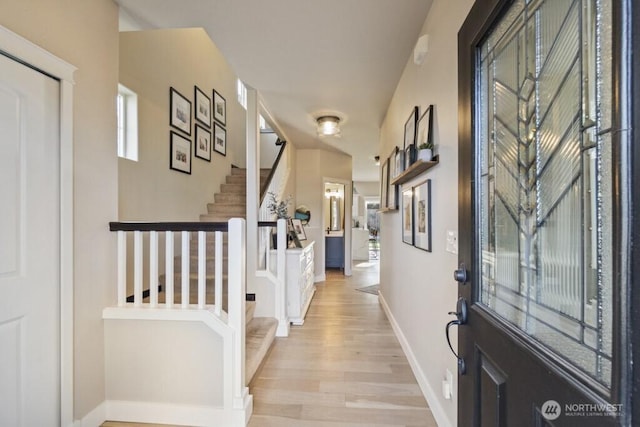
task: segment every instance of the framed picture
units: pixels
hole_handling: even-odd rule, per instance
[[[403,242],[412,245],[414,244],[413,227],[413,207],[412,198],[413,190],[409,188],[402,191],[402,238]]]
[[[170,134],[170,169],[182,172],[187,174],[191,174],[191,141],[178,133],[171,131]]]
[[[170,125],[175,128],[182,131],[190,136],[191,134],[191,102],[172,87],[170,89]]]
[[[395,159],[399,151],[398,147],[394,147],[387,161],[389,165],[389,179],[387,194],[387,206],[389,209],[398,210],[398,196],[399,186],[397,185],[391,184],[392,179],[394,179],[398,174],[396,168],[396,163]]]
[[[401,174],[404,170],[405,169],[404,164],[404,159],[405,153],[403,150],[397,149],[395,154],[395,158],[392,160],[394,161],[396,166],[395,165],[396,176]]]
[[[415,146],[412,144],[407,147],[406,148],[404,152],[404,170],[408,169],[415,160]]]
[[[214,119],[224,126],[226,126],[226,102],[225,98],[221,96],[218,92],[214,90],[213,93],[213,101],[214,115]]]
[[[431,180],[429,179],[413,188],[413,209],[415,214],[414,221],[414,245],[421,249],[431,252],[431,207],[430,203],[431,195]]]
[[[419,112],[418,106],[415,106],[412,110],[404,126],[404,143],[403,148],[406,152],[407,147],[415,144],[416,138],[416,126],[418,118]]]
[[[211,161],[211,131],[203,127],[196,123],[195,128],[195,156],[204,160]]]
[[[195,115],[196,120],[204,125],[209,129],[211,125],[211,99],[202,91],[196,86],[194,86],[194,93]],[[196,154],[197,156],[197,149]]]
[[[217,123],[214,123],[214,143],[213,147],[214,151],[226,156],[226,130],[221,126]]]
[[[389,160],[387,158],[382,165],[381,172],[381,178],[380,180],[381,184],[381,188],[380,197],[381,195],[380,204],[380,209],[384,209],[388,207],[387,200],[388,202],[388,184],[389,180],[388,169]]]
[[[294,218],[290,220],[292,224],[292,227],[298,238],[301,241],[307,240],[306,234],[301,219],[298,219]]]
[[[423,144],[432,145],[432,141],[433,113],[433,105],[429,105],[429,106],[424,112],[418,121],[417,130],[417,138],[416,145],[418,148]]]

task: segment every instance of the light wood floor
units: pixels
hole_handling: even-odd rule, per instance
[[[423,397],[405,356],[375,295],[355,290],[378,283],[378,263],[363,263],[354,265],[352,277],[348,278],[336,271],[328,271],[326,282],[318,283],[316,293],[303,326],[292,326],[289,338],[277,338],[271,352],[249,387],[254,399],[254,408],[249,427],[393,427],[408,426],[437,427],[436,423]],[[132,424],[107,422],[104,427],[136,426]]]

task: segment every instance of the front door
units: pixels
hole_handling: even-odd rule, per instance
[[[60,423],[60,276],[59,156],[59,82],[0,53],[0,426],[54,426]]]
[[[460,206],[459,305],[459,426],[610,426],[631,424],[632,396],[628,381],[627,339],[625,294],[628,290],[629,234],[625,229],[630,210],[628,185],[631,171],[624,154],[630,147],[627,101],[620,96],[627,84],[624,70],[625,30],[627,0],[477,0],[459,34],[459,66],[460,140],[459,163]]]

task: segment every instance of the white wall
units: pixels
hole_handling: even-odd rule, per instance
[[[403,243],[401,236],[401,216],[399,212],[381,214],[381,293],[409,356],[414,363],[414,370],[440,427],[455,426],[457,422],[457,389],[452,400],[445,400],[441,393],[441,384],[447,369],[457,376],[457,364],[446,343],[443,327],[452,318],[446,313],[455,309],[458,288],[451,275],[457,264],[457,256],[445,251],[446,230],[457,230],[457,131],[458,127],[457,104],[457,32],[472,5],[473,0],[459,0],[455,2],[444,0],[434,0],[421,34],[429,34],[429,51],[423,66],[417,66],[409,59],[390,105],[381,130],[381,153],[391,152],[392,147],[403,141],[403,126],[413,106],[418,105],[422,111],[430,104],[435,105],[434,124],[434,138],[436,153],[440,155],[440,164],[407,186],[428,178],[432,180],[432,240],[433,252],[429,253]],[[452,338],[455,346],[457,340],[455,333]]]
[[[118,10],[113,0],[36,0],[22,1],[0,0],[0,24],[77,67],[75,75],[73,120],[74,124],[74,301],[74,417],[79,420],[101,403],[105,398],[104,358],[102,308],[115,302],[116,263],[115,258],[115,236],[108,231],[108,222],[117,220],[117,176],[115,100],[118,80]]]
[[[121,158],[119,164],[119,220],[184,221],[198,221],[200,214],[206,213],[206,205],[213,201],[213,194],[218,192],[233,163],[238,166],[245,165],[246,112],[236,101],[236,75],[203,29],[175,29],[120,33],[120,82],[138,94],[139,124],[139,160],[135,162]],[[194,84],[211,98],[213,88],[226,98],[227,115],[226,120],[227,156],[212,151],[211,162],[198,158],[192,153],[192,171],[190,175],[169,169],[170,130],[176,131],[169,126],[169,89],[173,87],[194,104]],[[192,141],[196,125],[192,124]]]

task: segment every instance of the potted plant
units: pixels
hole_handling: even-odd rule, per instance
[[[418,159],[424,161],[431,161],[433,156],[433,143],[431,142],[424,142],[419,145],[418,150]]]

